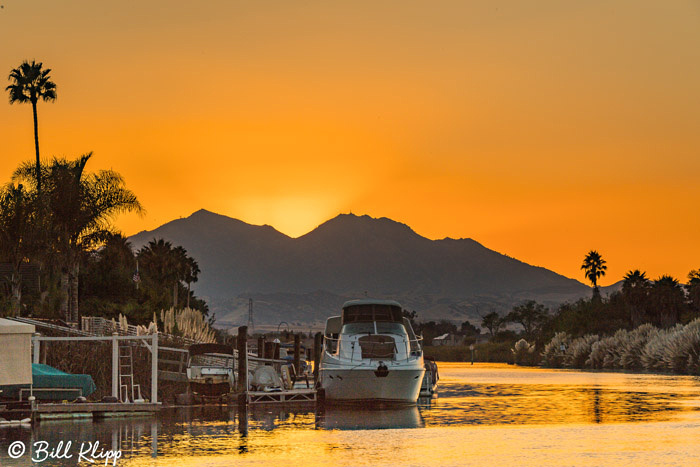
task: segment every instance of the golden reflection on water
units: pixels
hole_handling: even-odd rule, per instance
[[[9,462],[3,455],[14,436],[27,439],[97,439],[110,446],[118,446],[125,455],[119,466],[153,466],[298,465],[432,465],[700,465],[700,445],[697,441],[700,430],[700,379],[696,377],[600,373],[515,367],[504,365],[441,364],[439,398],[419,406],[374,410],[356,407],[329,407],[316,411],[312,408],[258,407],[243,413],[224,407],[198,407],[163,411],[157,419],[115,420],[73,423],[39,423],[30,433],[0,434],[0,465],[29,465]],[[47,462],[41,465],[76,465]]]
[[[675,412],[692,410],[692,407],[682,402],[698,395],[700,391],[700,382],[697,377],[629,374],[623,373],[602,373],[513,367],[506,365],[470,365],[442,363],[440,367],[441,377],[438,397],[423,414],[427,425],[482,424],[542,424],[609,423],[670,420]]]

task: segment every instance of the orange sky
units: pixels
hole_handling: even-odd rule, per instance
[[[361,1],[345,2],[276,0],[188,2],[178,0],[137,2],[0,0],[0,71],[4,77],[24,59],[44,61],[58,87],[58,102],[38,105],[42,155],[74,155],[93,150],[92,170],[110,167],[123,174],[146,208],[146,217],[124,216],[116,223],[128,235],[204,208],[254,223],[267,223],[294,237],[341,212],[385,216],[406,223],[428,238],[472,237],[490,248],[583,281],[579,267],[586,251],[597,248],[609,262],[605,284],[618,281],[629,268],[645,269],[652,278],[668,272],[684,280],[689,270],[700,266],[700,4],[694,0],[663,2],[652,0],[564,2],[553,1]],[[34,158],[30,105],[0,105],[0,180],[7,180],[20,161]]]

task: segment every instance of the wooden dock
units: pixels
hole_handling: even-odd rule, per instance
[[[155,403],[142,403],[134,404],[112,403],[47,403],[43,404],[37,404],[32,412],[36,419],[42,420],[53,419],[90,418],[127,417],[136,416],[152,415],[161,409],[161,404]]]
[[[295,389],[280,391],[251,391],[247,392],[247,402],[249,405],[270,403],[270,404],[299,403],[316,403],[316,389],[305,389]]]

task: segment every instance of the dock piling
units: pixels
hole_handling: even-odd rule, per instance
[[[263,358],[266,359],[272,359],[274,354],[274,342],[265,342],[264,345],[264,354]]]
[[[247,373],[247,326],[240,326],[238,329],[237,343],[238,357],[238,384],[237,390],[239,394],[239,397],[246,394],[248,389]]]
[[[119,353],[118,342],[117,337],[119,333],[115,332],[112,335],[112,396],[118,400],[119,400]]]
[[[313,354],[314,364],[313,371],[314,381],[315,386],[318,380],[319,372],[320,359],[322,347],[322,334],[318,331],[314,336]]]
[[[152,338],[151,353],[151,403],[158,403],[158,358],[159,360],[158,351],[158,332],[154,333]]]
[[[301,347],[300,342],[300,336],[297,332],[294,335],[294,373],[297,378],[299,377],[301,371],[300,356],[300,351]]]
[[[264,334],[263,336],[259,336],[257,342],[257,356],[260,358],[266,358],[264,357],[265,349],[264,351],[265,343],[265,339]]]

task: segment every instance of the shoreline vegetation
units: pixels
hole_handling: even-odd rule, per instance
[[[593,286],[592,298],[561,304],[554,312],[534,301],[528,301],[515,306],[504,316],[494,310],[482,316],[481,327],[488,331],[488,337],[484,337],[476,326],[466,320],[457,331],[457,326],[446,321],[423,323],[417,321],[415,312],[405,314],[413,323],[415,329],[425,337],[425,354],[441,361],[470,361],[472,356],[470,345],[474,345],[474,361],[510,363],[558,368],[622,370],[658,373],[700,375],[700,270],[690,270],[685,285],[667,274],[651,281],[641,270],[630,270],[625,276],[620,290],[602,298],[597,285],[599,278],[605,275],[607,265],[601,254],[592,249],[586,256],[581,267]],[[461,345],[431,346],[432,340],[442,333],[454,333]]]

